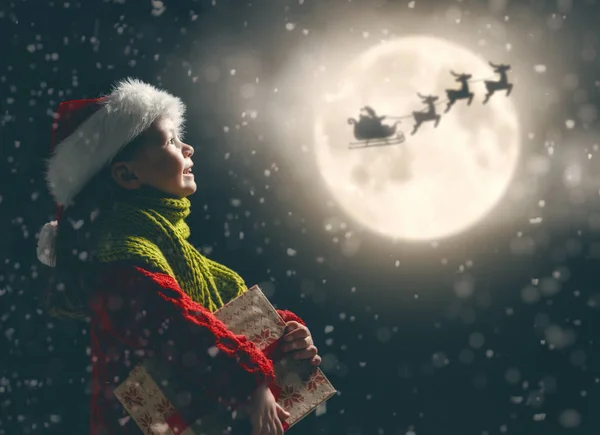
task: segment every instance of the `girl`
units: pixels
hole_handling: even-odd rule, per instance
[[[39,260],[55,269],[54,279],[48,293],[47,306],[53,316],[85,319],[90,322],[92,372],[90,434],[95,435],[136,434],[140,431],[113,394],[113,390],[140,361],[150,358],[167,363],[176,377],[173,381],[186,386],[187,391],[179,392],[177,406],[182,414],[204,415],[242,404],[249,414],[253,435],[280,435],[283,431],[282,423],[288,415],[277,403],[269,387],[274,379],[273,362],[243,336],[234,335],[211,313],[246,290],[243,279],[230,269],[203,256],[188,242],[189,228],[184,220],[190,213],[189,195],[197,191],[191,158],[195,149],[181,141],[185,107],[179,98],[138,80],[128,79],[116,84],[112,92],[103,98],[65,102],[60,105],[53,128],[53,152],[48,162],[47,184],[58,206],[57,220],[45,225],[40,235],[38,253]],[[282,349],[317,366],[321,363],[310,333],[299,317],[288,311],[278,311],[287,324]]]

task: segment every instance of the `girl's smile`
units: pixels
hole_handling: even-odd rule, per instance
[[[114,162],[112,170],[113,178],[123,187],[127,189],[137,189],[143,186],[150,186],[172,196],[182,198],[193,194],[196,190],[195,176],[192,172],[193,163],[191,159],[194,152],[193,147],[181,141],[176,130],[173,121],[167,117],[163,117],[156,120],[147,131],[143,133],[145,142],[129,161],[121,162]]]

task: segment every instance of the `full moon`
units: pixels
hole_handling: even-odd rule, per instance
[[[437,240],[463,232],[487,216],[502,197],[513,176],[520,153],[520,136],[517,112],[505,90],[495,92],[486,104],[482,104],[486,91],[483,80],[499,80],[487,60],[466,48],[444,39],[424,36],[412,36],[385,42],[373,47],[356,58],[336,81],[338,86],[320,102],[315,122],[315,152],[320,172],[333,197],[350,216],[371,231],[396,239],[419,241]],[[391,117],[405,117],[397,127],[405,136],[405,142],[397,145],[349,150],[348,143],[355,141],[352,126],[346,122],[349,117],[358,118],[360,107],[371,106],[379,116],[385,115],[384,124],[391,125],[397,122]],[[446,89],[460,89],[451,72],[472,74],[470,89],[475,95],[470,106],[466,99],[458,100],[446,114]],[[431,122],[424,122],[415,134],[411,135],[414,123],[411,112],[427,110],[417,94],[439,96],[435,111],[442,116],[437,127]],[[495,63],[507,63],[500,59],[488,59]]]

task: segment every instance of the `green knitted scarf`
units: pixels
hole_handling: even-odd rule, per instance
[[[97,260],[104,263],[125,260],[165,273],[175,278],[182,290],[194,300],[212,312],[245,291],[246,287],[242,278],[232,270],[202,255],[187,241],[191,231],[184,220],[190,213],[190,203],[188,199],[173,199],[145,192],[131,195],[116,201],[109,212],[102,212],[98,220],[98,240],[95,255]]]

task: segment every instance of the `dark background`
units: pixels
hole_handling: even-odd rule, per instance
[[[163,6],[145,1],[3,1],[0,7],[0,271],[0,434],[85,433],[87,424],[88,336],[83,325],[52,321],[37,306],[47,273],[34,256],[38,230],[54,213],[44,184],[43,167],[49,144],[53,112],[62,100],[96,97],[109,91],[114,81],[130,75],[166,88],[188,103],[188,141],[196,146],[195,171],[200,187],[193,200],[192,237],[210,256],[238,270],[249,283],[259,283],[278,306],[294,310],[308,322],[323,357],[323,368],[341,394],[328,402],[324,415],[312,415],[290,431],[299,434],[456,435],[600,433],[600,357],[598,347],[600,295],[598,288],[600,211],[598,206],[597,129],[600,6],[597,1],[417,1],[412,9],[407,1],[221,1],[169,1]],[[239,85],[227,73],[239,49],[250,50],[260,62],[261,83],[274,82],[306,28],[313,44],[332,27],[343,28],[334,11],[368,10],[375,14],[447,19],[450,6],[463,12],[462,34],[480,38],[474,21],[510,17],[514,61],[531,69],[537,64],[549,64],[544,86],[531,91],[526,131],[535,131],[536,138],[527,142],[514,184],[495,211],[478,226],[436,245],[396,243],[364,232],[350,221],[348,225],[362,236],[362,244],[355,255],[344,255],[339,247],[343,235],[326,231],[323,223],[333,217],[347,219],[329,197],[297,174],[294,161],[281,156],[268,120],[258,119],[251,128],[263,135],[261,142],[241,129],[226,134],[221,126],[238,122],[232,91]],[[567,164],[578,161],[583,174],[580,183],[565,183]],[[510,199],[516,187],[535,187],[521,204]],[[206,80],[202,70],[210,65],[223,69],[218,81]],[[378,29],[377,22],[357,14],[352,25]],[[547,172],[531,174],[531,166],[538,159],[549,164]],[[265,185],[264,169],[278,167]],[[294,33],[284,27],[289,20],[299,23]],[[309,174],[316,169],[309,159],[302,163]],[[542,224],[531,225],[528,218],[543,216]],[[472,289],[470,297],[459,296],[464,287]],[[575,120],[575,128],[564,127],[567,119]],[[272,100],[285,99],[285,89]]]

